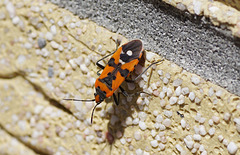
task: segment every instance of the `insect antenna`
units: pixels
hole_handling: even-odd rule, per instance
[[[63,100],[74,101],[78,101],[91,102],[96,100],[94,99],[88,99],[84,100],[76,99],[64,99]]]
[[[93,116],[95,109],[100,103],[97,103],[94,107],[92,111],[91,118],[91,123],[92,125],[93,117]]]

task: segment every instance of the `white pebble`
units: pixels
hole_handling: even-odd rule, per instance
[[[135,155],[143,155],[143,151],[140,149],[136,149],[135,153],[137,154]]]
[[[167,96],[170,97],[171,97],[173,93],[171,89],[172,88],[167,88]]]
[[[203,124],[205,122],[206,118],[202,117],[201,117],[199,121],[199,123]]]
[[[227,147],[228,152],[231,154],[235,154],[236,153],[238,149],[237,145],[233,142],[230,142]]]
[[[121,138],[120,141],[123,145],[127,142],[126,141],[124,138]]]
[[[181,94],[181,88],[182,87],[178,86],[175,91],[176,96],[180,96]]]
[[[202,10],[202,2],[198,1],[193,1],[193,9],[195,13],[195,14],[200,15],[200,14]]]
[[[17,62],[20,64],[24,63],[26,60],[26,56],[24,55],[19,55],[17,59]]]
[[[169,80],[165,77],[163,79],[163,83],[166,84],[168,84]]]
[[[15,8],[13,4],[9,1],[6,5],[6,8],[8,12],[10,17],[13,18],[15,15]]]
[[[156,130],[152,129],[151,132],[152,137],[155,137],[157,133],[156,134]]]
[[[183,151],[182,147],[178,144],[175,145],[175,146],[178,151],[181,152]]]
[[[194,92],[190,92],[188,97],[190,97],[188,98],[192,101],[194,101],[195,97],[195,93]]]
[[[215,132],[215,128],[211,127],[213,128],[210,128],[208,132],[210,136],[213,136]]]
[[[223,145],[227,146],[229,144],[227,139],[224,139],[222,143],[223,143]]]
[[[165,96],[165,94],[162,90],[159,95],[159,96],[162,100]]]
[[[181,88],[183,89],[181,90],[183,95],[185,95],[189,94],[189,88],[187,87],[183,87],[185,88]]]
[[[171,120],[167,118],[168,119],[163,120],[163,125],[167,127],[170,127],[171,125]]]
[[[141,140],[141,135],[140,131],[135,131],[134,136],[134,137],[137,141]]]
[[[185,138],[184,137],[184,142],[186,145],[188,149],[192,149],[193,147],[194,142],[192,140],[188,140]]]
[[[166,149],[165,148],[165,144],[160,143],[159,145],[159,149],[162,150]]]
[[[192,83],[196,85],[197,85],[201,82],[200,81],[199,77],[195,76],[192,76],[191,79]]]
[[[213,124],[213,120],[211,119],[210,118],[208,122],[211,127]]]
[[[170,79],[171,77],[172,76],[168,73],[166,73],[165,76],[166,78]]]
[[[18,16],[16,16],[12,19],[12,23],[15,25],[17,25],[19,23],[20,19]]]
[[[205,149],[203,145],[201,144],[199,148],[200,153],[201,152],[205,151]]]
[[[154,116],[156,117],[158,114],[158,110],[154,110],[153,113]]]
[[[172,116],[172,111],[165,110],[164,113],[164,115],[168,117],[169,118],[173,117]]]
[[[28,49],[32,48],[32,44],[28,42],[27,41],[24,45],[25,48]]]
[[[219,89],[216,93],[217,98],[218,97],[221,97],[222,93],[221,89],[220,91]]]
[[[158,144],[157,140],[154,140],[150,142],[152,147],[155,148],[159,145]]]
[[[183,119],[181,119],[181,124],[182,128],[185,128],[186,126],[186,121]]]
[[[202,125],[200,125],[199,128],[199,134],[203,136],[207,135],[206,134],[206,131],[204,126]]]
[[[48,32],[47,32],[45,36],[48,41],[50,41],[54,38],[53,37],[52,33]]]
[[[39,114],[42,110],[44,107],[41,105],[37,105],[36,107],[35,105],[34,112],[35,114]]]
[[[156,118],[156,122],[161,123],[163,121],[163,117],[159,114]]]
[[[147,116],[148,115],[144,112],[139,112],[138,115],[138,119],[139,117],[140,121],[144,121],[143,122],[146,120]]]
[[[212,87],[210,88],[209,89],[208,93],[209,95],[210,98],[214,93],[214,91]]]
[[[58,49],[59,45],[59,44],[54,41],[51,41],[50,43],[53,49]]]
[[[236,118],[235,117],[233,121],[237,124],[240,125],[240,117]]]
[[[171,97],[169,100],[170,105],[175,105],[173,104],[177,103],[178,98],[176,97]]]
[[[126,119],[126,125],[132,125],[133,122],[132,117],[128,116]]]
[[[173,86],[176,87],[180,86],[181,85],[183,80],[178,78],[177,79],[173,81]]]
[[[144,123],[146,122],[139,121],[139,126],[141,130],[146,130],[147,128],[146,124]]]
[[[57,30],[55,25],[52,25],[50,28],[51,33],[54,35],[58,34],[57,33]]]
[[[66,75],[65,72],[60,72],[59,76],[61,80],[62,78],[62,80],[65,79]]]
[[[224,115],[224,119],[226,122],[230,120],[231,116],[231,114],[229,113],[225,113]]]
[[[133,124],[137,125],[138,123],[139,125],[139,118],[135,118],[133,121]]]
[[[220,118],[216,116],[213,116],[212,119],[214,123],[218,124],[220,122]]]
[[[166,101],[162,99],[161,101],[160,99],[160,106],[163,107],[166,105]]]
[[[151,62],[154,56],[155,55],[151,52],[147,52],[146,57],[147,61]]]
[[[179,95],[178,104],[181,105],[185,102],[185,98],[181,93],[180,97]]]
[[[83,65],[80,65],[80,68],[82,72],[86,74],[86,73],[90,72],[89,71],[85,64],[81,64]]]
[[[159,124],[159,130],[164,131],[166,129],[165,125],[161,124]]]
[[[222,142],[224,138],[222,137],[224,136],[220,135],[218,137],[219,142]]]
[[[193,137],[194,140],[197,141],[201,141],[201,135],[197,134],[194,134]]]
[[[163,71],[162,70],[158,70],[158,73],[161,77],[163,75]]]

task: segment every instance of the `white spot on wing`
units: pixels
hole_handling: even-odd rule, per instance
[[[122,65],[126,63],[120,59],[119,58],[119,63],[123,64]]]
[[[132,52],[133,51],[129,50],[125,53],[129,56],[132,56]]]

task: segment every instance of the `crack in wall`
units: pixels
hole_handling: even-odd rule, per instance
[[[0,129],[4,130],[9,136],[14,138],[20,143],[27,148],[33,151],[34,153],[44,155],[51,155],[41,150],[37,149],[37,148],[32,146],[32,145],[29,144],[24,142],[25,141],[21,140],[21,138],[16,136],[12,133],[10,132],[0,124]]]

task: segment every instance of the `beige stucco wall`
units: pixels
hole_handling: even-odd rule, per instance
[[[136,85],[125,84],[124,88],[130,93],[141,91],[145,91],[154,95],[141,95],[130,98],[121,97],[120,106],[115,106],[111,97],[102,103],[95,111],[93,124],[90,123],[90,116],[94,103],[63,101],[64,98],[93,99],[94,83],[97,77],[96,73],[99,69],[93,64],[107,53],[115,50],[115,40],[119,39],[124,43],[128,42],[124,37],[113,33],[88,20],[82,20],[65,10],[44,1],[19,1],[7,2],[0,1],[0,91],[0,142],[0,154],[15,154],[15,152],[26,154],[44,153],[49,154],[103,154],[107,153],[116,154],[160,154],[188,154],[192,153],[213,154],[221,153],[227,154],[236,148],[240,148],[240,98],[213,84],[197,76],[166,60],[150,69]],[[146,66],[155,61],[164,59],[149,51],[146,57]],[[39,49],[38,38],[43,38],[46,42],[46,47]],[[216,18],[219,22],[221,18]]]

